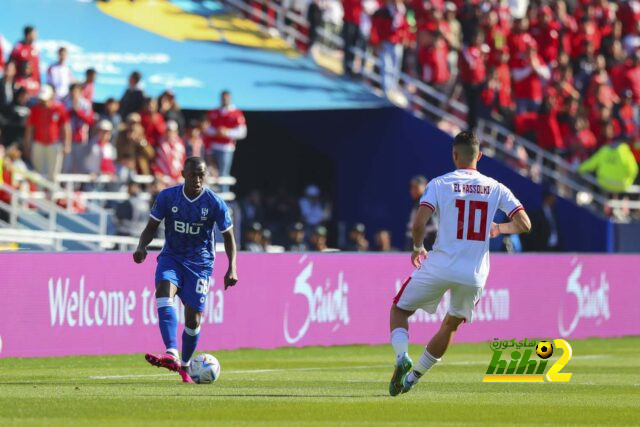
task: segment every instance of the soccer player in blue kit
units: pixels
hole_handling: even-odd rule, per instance
[[[209,290],[215,255],[214,235],[214,224],[221,231],[229,266],[224,277],[224,289],[237,284],[236,246],[229,209],[223,200],[205,185],[206,165],[200,157],[190,157],[185,162],[183,170],[184,184],[167,188],[159,193],[151,210],[149,221],[141,236],[133,258],[136,263],[143,263],[147,254],[146,248],[155,236],[160,223],[165,220],[165,244],[157,259],[157,266],[155,275],[156,301],[160,332],[167,351],[163,354],[146,354],[145,358],[150,364],[178,372],[185,383],[194,383],[189,374],[190,360],[196,349],[199,340],[201,319]],[[176,294],[182,300],[185,311],[185,326],[182,336],[182,355],[179,359],[177,339],[178,319],[174,303]]]

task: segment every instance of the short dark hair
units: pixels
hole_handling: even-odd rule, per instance
[[[142,76],[140,72],[138,71],[133,71],[130,75],[130,79],[132,79],[137,83],[141,80]]]
[[[85,74],[86,76],[94,74],[95,74],[98,72],[94,69],[96,68],[88,68],[85,72]]]
[[[58,48],[58,53],[65,52],[67,51],[67,48],[64,46],[62,46]]]
[[[225,91],[224,89],[221,93],[221,96],[230,95],[231,95],[230,91],[225,89]]]
[[[23,31],[24,37],[26,37],[35,30],[35,27],[30,25],[23,27]]]
[[[200,164],[204,164],[206,165],[205,161],[201,157],[193,156],[186,159],[184,165],[184,169],[186,169],[190,167],[195,167]]]
[[[453,143],[453,147],[459,150],[459,153],[469,160],[472,160],[476,158],[480,150],[480,143],[476,136],[473,132],[469,131],[462,131],[455,136]]]
[[[116,99],[112,97],[110,97],[106,99],[105,104],[109,104],[117,101],[116,100]]]

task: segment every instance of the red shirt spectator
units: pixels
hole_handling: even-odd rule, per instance
[[[32,107],[30,115],[27,121],[27,125],[33,127],[33,140],[44,145],[49,145],[60,142],[62,138],[62,134],[63,126],[69,122],[69,116],[67,111],[61,103],[52,99],[49,103],[39,102]]]
[[[565,144],[561,136],[559,124],[557,118],[557,111],[554,105],[548,100],[543,107],[541,111],[538,115],[537,130],[537,142],[540,147],[546,150],[560,150],[565,148]]]
[[[231,151],[235,150],[236,140],[242,139],[246,137],[247,130],[245,117],[241,110],[232,105],[228,105],[210,111],[207,116],[210,126],[205,135],[205,144],[207,151],[211,148]]]
[[[401,2],[396,3],[387,4],[378,10],[372,17],[372,26],[370,36],[370,42],[374,47],[384,42],[388,42],[394,44],[403,44],[409,37],[410,28],[405,17],[406,10]]]
[[[528,62],[528,57],[527,52],[530,46],[535,46],[536,42],[532,36],[527,32],[528,28],[528,22],[526,18],[517,21],[516,27],[507,41],[507,45],[509,50],[510,59],[509,66],[512,68],[517,68],[521,67]]]
[[[553,64],[557,62],[560,45],[560,34],[561,26],[559,22],[553,20],[551,7],[543,6],[540,11],[540,19],[539,23],[531,28],[531,33],[538,45],[539,52],[542,58],[548,63]]]
[[[635,31],[637,21],[640,21],[640,1],[636,0],[631,0],[626,2],[621,2],[618,8],[617,13],[617,19],[621,22],[622,26],[622,37]]]
[[[549,68],[545,65],[544,61],[537,53],[532,44],[529,49],[529,59],[525,62],[520,62],[520,67],[513,68],[512,72],[514,95],[516,99],[524,99],[538,102],[542,101],[543,95],[543,79],[547,81],[550,77]]]
[[[36,29],[32,27],[25,27],[23,31],[24,33],[24,39],[16,44],[13,49],[10,56],[10,60],[15,61],[20,70],[20,64],[28,61],[31,65],[31,69],[33,74],[33,78],[39,83],[41,82],[40,76],[39,59],[39,54],[35,46],[35,42],[37,35]]]
[[[85,81],[81,84],[82,90],[82,94],[83,98],[87,99],[91,103],[93,103],[94,95],[94,87],[97,74],[96,70],[92,68],[86,70],[85,75]]]
[[[359,25],[361,17],[362,11],[362,0],[342,0],[343,12],[344,14],[342,19],[346,22],[350,22]]]
[[[26,90],[30,97],[36,97],[40,90],[40,83],[36,79],[31,76],[17,76],[15,81],[16,89],[21,87]]]
[[[614,10],[608,2],[609,1],[601,1],[596,7],[595,5],[594,16],[602,37],[606,37],[612,34],[614,27],[616,19],[616,14]]]
[[[423,42],[418,50],[418,59],[420,66],[422,79],[429,84],[443,84],[448,82],[450,78],[449,64],[447,59],[449,51],[446,41],[439,32],[429,36],[424,36]]]
[[[92,108],[92,104],[81,95],[81,86],[75,83],[70,86],[69,92],[69,96],[64,99],[65,105],[70,117],[73,143],[84,143],[88,141],[89,137],[89,127],[94,124],[94,114]]]
[[[168,177],[175,181],[179,180],[186,158],[186,150],[183,142],[178,134],[178,124],[174,121],[169,121],[167,127],[167,133],[161,140],[156,147],[156,155],[153,167],[154,174]]]
[[[634,112],[633,95],[630,90],[626,90],[621,99],[620,103],[615,111],[615,116],[620,125],[622,135],[626,137],[626,138],[635,137],[637,129],[637,126],[635,122]]]
[[[486,56],[485,52],[489,48],[485,45],[473,45],[471,46],[464,46],[458,60],[460,78],[463,83],[474,85],[478,85],[484,82],[487,77],[487,73],[485,63]]]
[[[601,34],[596,23],[590,20],[585,16],[581,21],[576,32],[571,36],[571,52],[570,56],[574,59],[579,57],[585,53],[586,42],[591,43],[597,52],[600,48],[602,35]]]
[[[622,70],[621,76],[621,81],[623,89],[630,89],[633,95],[633,99],[635,103],[640,103],[640,51],[638,49],[632,57],[630,62],[627,62]]]
[[[141,123],[145,131],[145,135],[147,139],[152,146],[156,145],[164,135],[166,131],[166,124],[162,115],[157,110],[157,101],[152,98],[146,98],[143,104],[141,115]]]

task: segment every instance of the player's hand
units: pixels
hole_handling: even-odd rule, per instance
[[[238,277],[235,268],[233,269],[228,269],[224,277],[224,286],[225,290],[229,287],[235,286],[238,281]]]
[[[499,229],[499,225],[494,222],[492,222],[490,229],[490,237],[493,238],[494,238],[500,235],[501,233]]]
[[[147,253],[146,249],[137,248],[135,252],[133,254],[133,259],[135,263],[139,264],[143,262],[146,259]]]
[[[427,253],[426,249],[423,247],[418,251],[413,251],[411,255],[411,261],[412,265],[416,268],[419,268],[421,265],[423,260],[427,258]]]

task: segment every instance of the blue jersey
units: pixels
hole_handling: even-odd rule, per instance
[[[215,250],[213,233],[215,224],[222,233],[232,228],[232,223],[229,209],[224,201],[210,189],[205,187],[198,197],[190,200],[184,192],[184,185],[178,185],[164,190],[159,193],[151,210],[150,216],[157,221],[165,220],[165,244],[159,256],[169,255],[181,262],[195,266],[212,268],[215,256]]]

